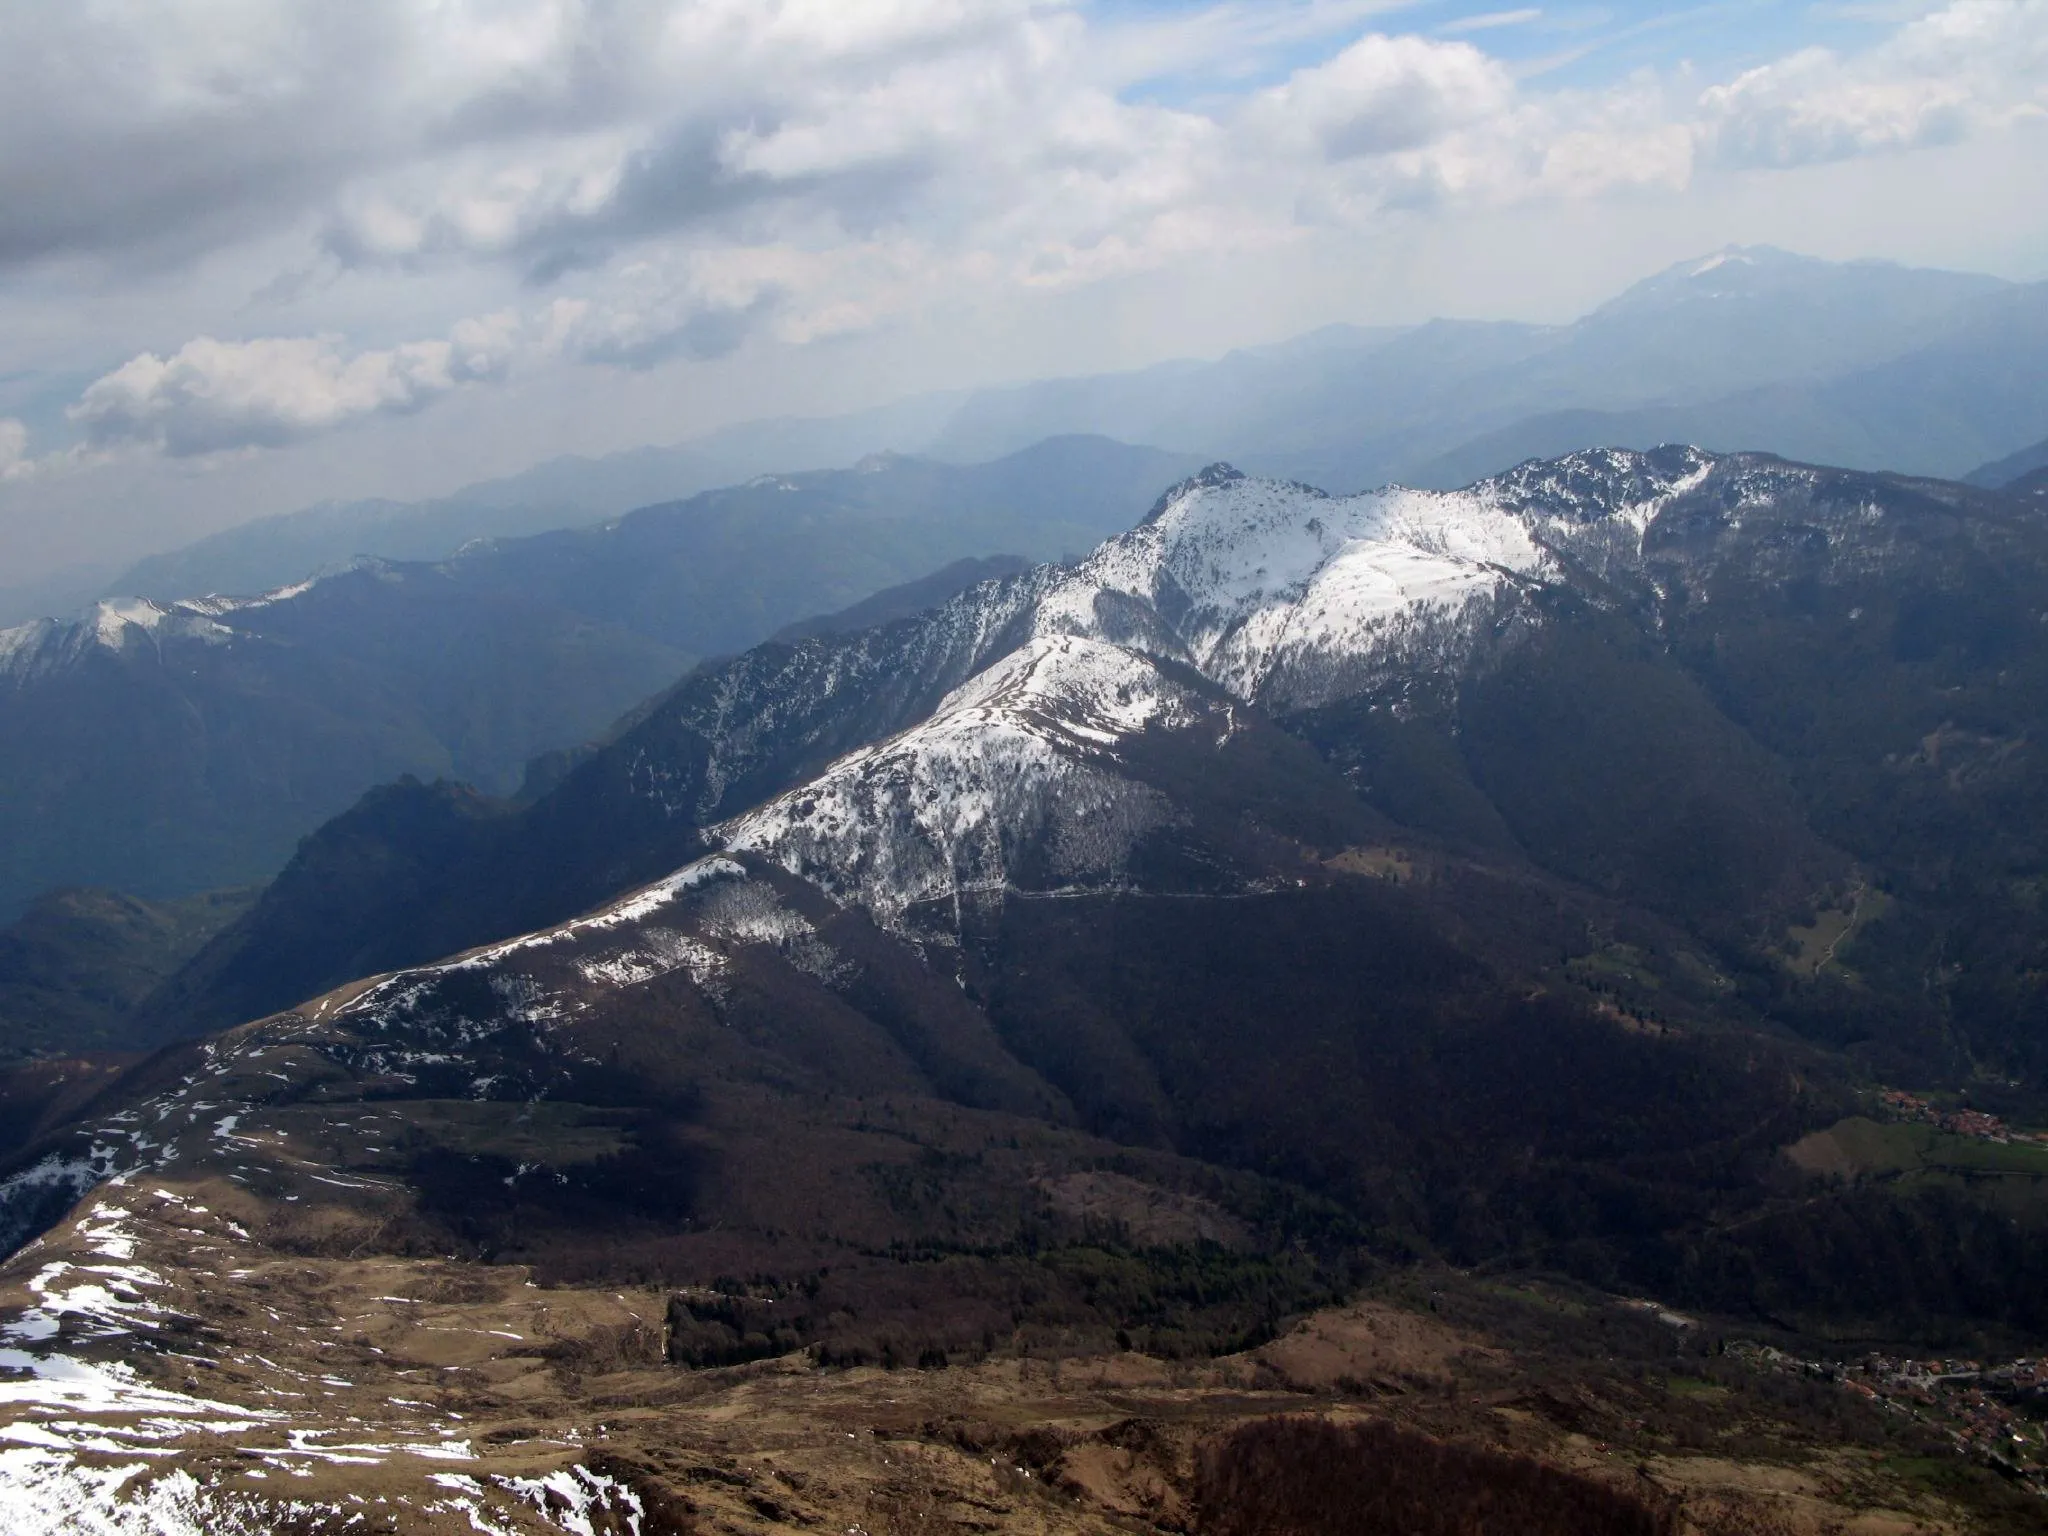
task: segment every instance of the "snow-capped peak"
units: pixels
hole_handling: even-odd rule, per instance
[[[1242,698],[1265,696],[1279,678],[1326,672],[1334,659],[1355,659],[1456,614],[1511,579],[1542,572],[1549,557],[1520,509],[1480,489],[1446,493],[1392,488],[1336,499],[1308,486],[1249,478],[1218,465],[1173,490],[1142,526],[1106,544],[1057,583],[1039,607],[1037,631],[1096,635],[1184,659]]]
[[[125,642],[127,629],[132,626],[146,633],[154,633],[170,615],[170,611],[145,598],[103,599],[91,610],[89,621],[100,644],[117,649]]]
[[[156,651],[166,640],[187,640],[205,644],[222,644],[233,638],[234,632],[211,615],[185,603],[166,607],[143,598],[103,599],[71,621],[39,619],[0,632],[0,680],[20,684],[72,665],[98,649],[120,654],[138,645]]]
[[[167,641],[187,641],[210,645],[226,644],[237,637],[233,616],[289,603],[309,592],[329,575],[383,563],[355,561],[337,571],[297,582],[251,598],[211,595],[163,604],[140,596],[101,599],[71,620],[41,619],[0,631],[0,679],[19,683],[64,667],[97,649],[119,654],[138,644],[159,648]]]

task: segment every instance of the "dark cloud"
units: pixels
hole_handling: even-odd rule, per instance
[[[183,254],[289,220],[398,148],[376,105],[406,53],[392,4],[376,0],[346,6],[278,5],[269,17],[215,14],[218,29],[248,23],[248,36],[220,37],[173,5],[128,4],[11,6],[0,14],[0,266],[80,252],[134,259]]]
[[[398,213],[406,238],[395,242],[377,226],[388,217],[384,210],[355,210],[330,220],[320,239],[325,253],[346,267],[368,267],[443,257],[506,259],[522,265],[528,283],[542,286],[577,271],[598,267],[635,243],[695,232],[739,240],[765,235],[772,219],[794,211],[827,218],[856,238],[903,214],[940,173],[937,158],[923,147],[823,173],[777,177],[736,166],[727,148],[736,134],[772,134],[778,120],[758,113],[726,121],[693,120],[671,124],[626,156],[603,196],[591,199],[566,179],[537,189],[495,226],[481,231],[443,207],[420,216]]]

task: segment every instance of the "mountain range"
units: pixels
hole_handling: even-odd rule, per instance
[[[836,844],[888,862],[876,885],[919,911],[1064,850],[1094,847],[1095,832],[1063,826],[1053,785],[1090,784],[1082,802],[1129,821],[1130,846],[1105,844],[1100,879],[1194,818],[1092,766],[1077,737],[1023,735],[997,794],[1015,826],[970,802],[960,831],[937,788],[997,772],[987,764],[932,767],[906,743],[982,742],[992,724],[1092,708],[1089,667],[1108,667],[1117,707],[1184,732],[1216,710],[1256,709],[1348,786],[1344,795],[1416,833],[1513,856],[1711,932],[1732,957],[1873,860],[1932,909],[2008,889],[2032,844],[1996,827],[2029,803],[2036,525],[2022,501],[1965,487],[1670,449],[1587,454],[1525,467],[1460,493],[1390,491],[1345,499],[1214,469],[1087,560],[977,585],[921,617],[752,651],[688,677],[529,806],[482,808],[445,787],[387,788],[319,832],[246,922],[283,921],[298,881],[337,900],[343,863],[382,841],[387,822],[437,826],[478,846],[447,859],[401,916],[375,887],[359,893],[355,920],[322,917],[319,936],[249,941],[300,968],[287,980],[188,1021],[219,1025],[348,979],[550,922],[722,843],[724,823],[789,793],[823,817],[747,823],[748,846],[807,870]],[[851,870],[817,873],[841,895],[867,889]],[[913,900],[909,869],[939,883]],[[1174,510],[1218,508],[1220,527]],[[1213,847],[1187,867],[1228,867]],[[909,731],[880,758],[869,745]]]
[[[812,1400],[914,1367],[984,1396],[886,1423],[933,1502],[887,1509],[1024,1508],[948,1480],[951,1455],[1020,1457],[1032,1366],[1142,1373],[1145,1361],[1240,1361],[1032,1452],[1076,1511],[1146,1511],[1191,1482],[1166,1424],[1228,1393],[1438,1397],[1438,1386],[1302,1385],[1275,1351],[1363,1284],[1440,1274],[1427,1305],[1540,1330],[1553,1377],[1492,1377],[1485,1413],[1613,1436],[1661,1488],[1669,1376],[1683,1368],[1782,1436],[1792,1390],[1747,1386],[1730,1340],[1841,1341],[1989,1356],[2048,1327],[2048,1146],[1892,1121],[1917,1092],[1955,1095],[1987,1125],[2043,1120],[2041,884],[2048,847],[2048,522],[2026,494],[1673,446],[1576,452],[1444,491],[1393,488],[1345,497],[1212,463],[1084,557],[928,587],[699,666],[516,801],[414,780],[382,786],[306,839],[280,876],[139,1007],[161,1050],[118,1072],[23,1079],[18,1116],[32,1128],[0,1175],[8,1245],[44,1234],[0,1271],[30,1483],[52,1498],[156,1434],[199,1508],[346,1521],[351,1493],[430,1502],[452,1528],[514,1518],[541,1457],[589,1512],[823,1509],[864,1478],[847,1462],[673,1447],[741,1431],[788,1380]],[[1883,1412],[1824,1382],[1827,1455],[1885,1433]],[[1749,1456],[1719,1430],[1691,1429],[1702,1455]],[[1361,1332],[1433,1327],[1371,1313]]]
[[[1410,1521],[1511,1506],[1533,1529],[1746,1532],[1793,1512],[1810,1527],[2031,1529],[2048,1470],[2025,1430],[2048,1292],[2048,997],[2048,518],[2034,288],[1745,250],[1675,268],[1573,325],[1338,329],[1209,363],[951,397],[532,474],[434,507],[333,508],[220,539],[155,567],[152,591],[0,634],[0,839],[16,920],[0,945],[0,1524],[40,1529],[111,1507],[153,1529],[688,1532],[710,1529],[1271,1529],[1263,1487],[1343,1510],[1409,1487]],[[1309,1407],[1373,1421],[1369,1486],[1336,1486]],[[603,499],[827,452],[853,469],[777,473],[628,512]],[[180,594],[209,569],[305,575],[254,599]],[[1955,1360],[2022,1359],[1942,1418]],[[305,574],[370,530],[414,553]],[[1785,1501],[1787,1448],[1828,1473]],[[1051,434],[1081,423],[1166,447]],[[1848,460],[1824,469],[1732,443]]]
[[[692,675],[528,806],[497,805],[448,787],[394,785],[320,830],[269,890],[146,1006],[155,1028],[173,1035],[263,1015],[340,985],[542,929],[679,866],[795,876],[836,908],[854,910],[992,1013],[997,1033],[1092,1126],[1185,1146],[1180,1098],[1237,1048],[1221,1023],[1188,1090],[1167,1089],[1168,1059],[1105,995],[1153,1017],[1197,913],[1229,914],[1197,949],[1227,957],[1229,927],[1266,935],[1206,989],[1206,1011],[1269,1010],[1279,935],[1383,925],[1448,969],[1406,1009],[1430,1013],[1465,963],[1481,989],[1596,990],[1624,1016],[1657,1013],[1688,1041],[1766,1023],[1897,1073],[2037,1073],[2039,1044],[2026,1026],[2043,937],[2030,905],[2043,781],[2035,750],[2048,552],[2039,520],[2004,498],[1958,487],[1669,449],[1589,454],[1525,468],[1459,493],[1392,492],[1342,499],[1216,467],[1175,490],[1143,524],[1084,559],[974,586],[927,613],[859,632],[768,645]],[[1162,969],[1141,987],[1085,978],[1113,932],[1124,952],[1157,944]],[[1333,949],[1288,985],[1329,986],[1354,963]],[[1284,1050],[1270,1070],[1292,1075],[1317,1052]]]
[[[12,916],[44,889],[78,885],[111,887],[156,900],[268,879],[301,838],[373,785],[403,775],[459,779],[498,794],[515,791],[531,759],[581,746],[703,657],[742,649],[794,621],[841,608],[960,560],[1008,553],[1042,559],[1089,546],[1130,519],[1189,459],[1094,439],[1064,439],[988,465],[962,467],[884,456],[851,470],[778,477],[642,510],[594,527],[477,544],[439,563],[368,561],[252,599],[105,600],[77,621],[39,621],[0,633],[0,915]]]
[[[1289,341],[1120,373],[922,395],[844,416],[746,421],[670,447],[645,447],[595,458],[568,456],[428,502],[331,503],[258,520],[138,562],[104,586],[104,596],[169,601],[210,593],[266,591],[367,554],[398,561],[441,560],[475,539],[511,538],[589,522],[763,475],[845,464],[885,451],[966,464],[1004,456],[1059,435],[1100,434],[1344,490],[1394,481],[1433,487],[1459,486],[1524,461],[1590,447],[1683,441],[1871,469],[1960,476],[2040,441],[2048,411],[2036,374],[2048,288],[1878,262],[1833,263],[1763,247],[1732,247],[1651,276],[1568,325],[1440,320],[1413,326],[1333,326]],[[0,620],[41,611],[39,589],[0,592]]]

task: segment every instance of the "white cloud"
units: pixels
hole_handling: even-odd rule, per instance
[[[447,336],[352,352],[338,334],[225,340],[200,336],[166,356],[144,352],[90,384],[67,413],[84,435],[72,461],[137,449],[186,458],[288,446],[370,418],[415,414],[464,387],[504,382],[518,367],[556,358],[642,370],[679,357],[723,357],[776,315],[783,292],[759,270],[718,270],[716,263],[699,261],[675,270],[644,265],[610,288],[603,300],[560,298],[526,313],[509,310],[456,323]],[[28,472],[54,461],[28,460],[20,424],[0,421],[0,475]],[[829,327],[812,315],[807,328],[811,335]]]
[[[1518,8],[1463,17],[1443,24],[1435,29],[1440,34],[1453,35],[1473,33],[1523,25],[1539,20],[1543,14],[1541,8]]]
[[[1702,144],[1715,163],[1736,167],[1784,167],[1951,142],[2009,124],[2020,117],[2048,115],[2048,0],[1956,0],[1943,9],[1913,20],[1865,53],[1847,57],[1823,48],[1805,49],[1706,90],[1700,99]]]
[[[13,418],[0,418],[0,480],[23,478],[33,470],[33,462],[27,454],[28,434],[25,423]]]
[[[506,261],[540,281],[636,259],[650,247],[819,251],[872,243],[926,247],[936,268],[976,259],[1004,280],[1126,271],[1218,239],[1254,243],[1284,237],[1297,212],[1358,218],[1388,204],[1594,196],[1615,185],[1684,184],[1689,134],[1711,164],[1767,167],[1937,142],[2042,110],[2048,70],[2048,0],[1956,0],[1854,56],[1808,49],[1691,96],[1626,80],[1602,91],[1543,93],[1478,46],[1488,32],[1541,15],[1529,7],[1453,21],[1462,39],[1357,31],[1403,9],[1381,0],[1222,3],[1129,21],[1061,0],[441,0],[101,0],[92,6],[17,6],[0,13],[0,263],[71,249],[132,253],[156,242],[226,240],[245,227],[311,217],[328,257],[346,269]],[[1229,83],[1308,43],[1351,37],[1334,55],[1249,94]],[[1134,88],[1170,75],[1215,87],[1200,99],[1169,107],[1133,99]]]
[[[117,255],[231,245],[262,225],[331,281],[278,285],[310,334],[221,341],[185,326],[86,389],[71,414],[92,450],[139,447],[181,457],[294,443],[354,422],[415,412],[459,389],[553,362],[641,369],[730,353],[758,334],[792,345],[884,326],[943,302],[1081,285],[1372,226],[1394,209],[1438,216],[1687,188],[1700,164],[1744,173],[1954,140],[2048,109],[2048,0],[1961,0],[1905,21],[1860,54],[1810,49],[1705,88],[1681,67],[1566,91],[1521,77],[1482,46],[1492,31],[1537,17],[1533,8],[1465,18],[1460,37],[1398,35],[1386,0],[1230,3],[1118,21],[1066,0],[363,0],[100,0],[0,10],[0,268],[85,250]],[[427,302],[402,331],[440,338],[363,351],[346,340],[371,306],[318,313],[321,292],[414,291],[469,309],[476,276],[545,288],[495,320],[452,327]],[[0,472],[21,475],[27,448],[0,434]],[[1274,77],[1275,61],[1332,42],[1329,56]],[[1154,92],[1168,75],[1200,90]]]
[[[330,258],[347,268],[505,260],[541,280],[630,259],[650,244],[816,250],[877,239],[926,244],[940,260],[979,255],[996,274],[1126,270],[1152,248],[1169,260],[1202,233],[1278,238],[1295,208],[1364,210],[1391,201],[1598,195],[1606,186],[1672,180],[1676,129],[1719,166],[1779,166],[1942,141],[2042,111],[2048,79],[2048,0],[1956,0],[1853,55],[1808,49],[1685,98],[1674,92],[1646,121],[1636,81],[1582,94],[1542,93],[1477,46],[1492,30],[1540,16],[1533,6],[1461,19],[1462,39],[1358,31],[1407,11],[1384,0],[1233,1],[1122,20],[1065,0],[379,0],[95,0],[95,4],[0,7],[0,266],[81,250],[132,259],[155,250],[202,250],[310,220]],[[1332,56],[1248,95],[1242,85],[1292,49],[1350,37]],[[1143,104],[1133,90],[1164,78],[1203,82],[1204,94],[1176,105]]]
[[[264,338],[235,342],[198,337],[167,358],[144,352],[89,386],[69,413],[93,449],[145,446],[176,457],[285,445],[369,416],[410,414],[464,385],[503,377],[518,347],[518,324],[510,315],[461,322],[449,337],[348,354],[338,337]]]
[[[1417,149],[1482,120],[1503,115],[1513,104],[1514,84],[1506,68],[1468,43],[1368,34],[1325,64],[1301,71],[1259,100],[1250,118],[1277,138],[1292,137],[1312,144],[1332,159],[1341,160]]]

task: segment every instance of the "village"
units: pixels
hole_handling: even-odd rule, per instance
[[[1914,1358],[1873,1352],[1854,1362],[1804,1359],[1772,1347],[1735,1340],[1726,1347],[1728,1355],[1749,1360],[1760,1368],[1799,1373],[1815,1379],[1832,1380],[1891,1411],[1943,1431],[1957,1450],[1980,1461],[2037,1495],[2048,1498],[2048,1359],[2029,1357],[1991,1365],[1965,1358]]]
[[[2023,1131],[2012,1128],[1996,1115],[1974,1109],[1945,1109],[1924,1098],[1903,1090],[1884,1089],[1880,1096],[1883,1106],[1897,1120],[1928,1124],[1949,1133],[2002,1144],[2024,1144],[2048,1147],[2048,1133]]]

